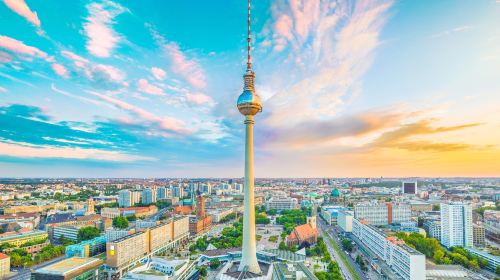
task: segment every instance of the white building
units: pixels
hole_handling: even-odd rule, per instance
[[[157,194],[155,190],[148,188],[147,188],[142,191],[142,196],[141,196],[143,204],[148,205],[156,202],[157,198],[156,194]]]
[[[453,246],[457,246],[472,247],[473,245],[472,209],[470,205],[458,202],[453,202],[449,203],[441,203],[440,207],[441,223],[441,244],[446,247],[449,248]]]
[[[127,190],[120,190],[118,193],[118,205],[121,207],[130,207],[133,205],[132,202],[132,198],[131,191]]]
[[[366,220],[372,225],[380,226],[381,225],[386,225],[390,224],[397,223],[407,222],[411,220],[411,206],[408,204],[378,203],[362,203],[354,206],[354,217],[359,220]]]
[[[120,209],[118,208],[112,208],[106,207],[101,209],[101,213],[100,213],[102,217],[113,219],[113,218],[121,216]]]
[[[352,227],[354,215],[353,215],[352,211],[343,210],[338,212],[337,223],[341,229],[345,232],[352,232]]]
[[[441,239],[441,222],[438,220],[426,220],[423,226],[427,233],[429,237],[437,239],[439,242]]]
[[[106,239],[107,242],[111,242],[126,236],[133,234],[136,231],[133,229],[107,229],[105,233]]]
[[[298,206],[298,201],[296,198],[286,197],[273,197],[266,201],[266,210],[278,210],[276,211],[296,209]]]
[[[353,235],[357,238],[357,242],[361,242],[361,245],[372,252],[381,260],[391,268],[394,273],[406,280],[424,280],[426,275],[425,255],[415,250],[404,244],[404,241],[400,240],[393,236],[388,236],[383,232],[375,227],[360,221],[356,219],[353,219],[352,230]]]

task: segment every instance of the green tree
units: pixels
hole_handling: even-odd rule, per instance
[[[116,217],[114,218],[112,223],[115,228],[125,229],[128,228],[129,224],[129,222],[127,218],[125,217]]]
[[[129,222],[136,221],[137,219],[136,215],[134,214],[135,215],[127,216],[126,217]]]
[[[497,266],[496,267],[496,274],[500,275],[500,265],[499,265]]]
[[[86,227],[82,227],[78,232],[78,236],[77,234],[78,240],[79,242],[92,239],[96,237],[100,236],[100,231],[98,228],[90,226]]]
[[[347,251],[351,252],[353,248],[352,242],[348,239],[342,239],[341,242],[343,248]]]
[[[288,248],[286,244],[284,243],[286,242],[281,241],[278,246],[278,249],[281,250],[288,250]]]
[[[201,266],[200,268],[199,266],[199,270],[200,276],[205,277],[206,277],[208,273],[206,268],[205,266]]]
[[[211,260],[209,265],[212,270],[213,270],[217,269],[220,265],[221,264],[219,259],[217,258],[215,259],[213,259]]]

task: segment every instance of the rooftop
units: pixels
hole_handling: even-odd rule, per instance
[[[34,272],[39,273],[54,275],[59,275],[64,276],[78,270],[84,270],[93,268],[102,265],[103,261],[99,259],[95,258],[90,258],[72,257],[58,262],[48,266],[38,269]]]

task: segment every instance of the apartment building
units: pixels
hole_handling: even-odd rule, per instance
[[[357,242],[361,242],[361,245],[372,252],[398,275],[406,280],[424,280],[426,274],[425,255],[405,245],[404,241],[392,236],[388,236],[383,232],[370,224],[365,220],[361,221],[357,219],[353,219],[352,230],[353,235],[357,238]]]
[[[423,227],[427,233],[429,237],[437,239],[438,241],[441,240],[441,222],[438,220],[426,220],[423,225]]]
[[[13,234],[6,234],[0,235],[0,244],[7,243],[14,246],[18,247],[28,242],[37,242],[48,238],[48,234],[44,231],[36,230],[33,231],[29,230],[24,231],[20,231]]]
[[[0,279],[4,279],[10,272],[10,256],[7,255],[3,253],[0,253]]]
[[[452,202],[450,203],[441,203],[440,211],[441,221],[441,244],[448,248],[455,246],[473,247],[472,209],[470,205],[459,202]]]
[[[485,239],[485,228],[481,225],[473,224],[473,246],[476,247],[485,247],[486,244]]]

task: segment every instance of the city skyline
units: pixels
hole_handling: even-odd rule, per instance
[[[498,1],[420,3],[407,1],[330,1],[268,1],[261,1],[252,11],[256,84],[265,108],[256,118],[255,143],[256,177],[326,177],[499,176],[500,143],[500,84],[497,78],[500,66],[500,10]],[[3,0],[0,6],[0,177],[242,177],[244,157],[244,132],[240,116],[234,106],[241,89],[241,73],[245,70],[246,1],[226,3],[199,2],[196,7],[187,3],[104,1],[39,3],[32,1]]]

